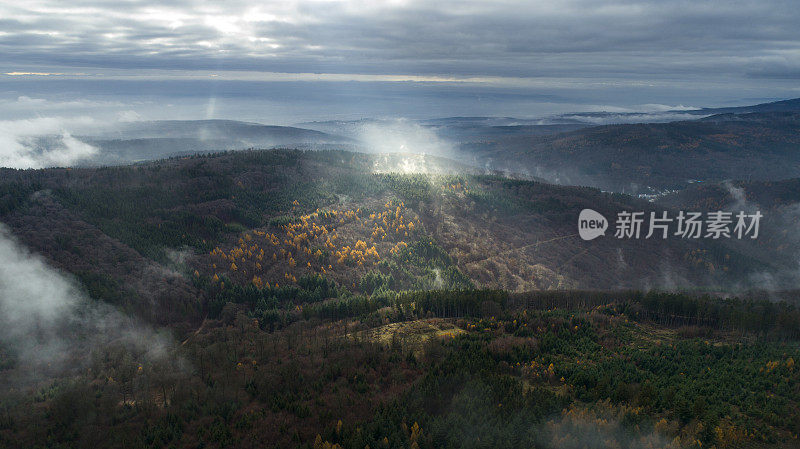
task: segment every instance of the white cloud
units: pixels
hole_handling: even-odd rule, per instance
[[[73,118],[48,117],[20,120],[0,121],[0,166],[14,168],[40,168],[58,166],[66,166],[94,155],[98,149],[73,137],[68,128],[84,129],[97,123],[89,117]]]
[[[127,122],[138,121],[142,120],[142,116],[135,111],[131,110],[126,110],[118,113],[117,116],[118,121],[123,122]]]

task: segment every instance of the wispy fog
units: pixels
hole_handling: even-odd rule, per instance
[[[452,142],[438,136],[432,128],[422,126],[418,123],[405,119],[396,119],[394,120],[387,120],[366,122],[358,127],[356,133],[358,140],[363,144],[366,151],[378,153],[406,153],[421,154],[451,158],[457,155],[456,150]]]
[[[88,298],[76,282],[47,265],[43,259],[20,245],[5,227],[0,224],[0,342],[10,350],[19,374],[25,378],[33,374],[54,374],[79,369],[87,364],[90,354],[95,350],[109,344],[118,344],[136,352],[146,359],[156,359],[164,357],[171,343],[169,338],[125,315],[108,304],[96,302]]]

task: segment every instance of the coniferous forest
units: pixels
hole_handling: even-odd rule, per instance
[[[735,248],[699,242],[693,248],[678,240],[666,249],[635,242],[617,248],[606,241],[588,247],[562,231],[575,207],[649,207],[632,198],[594,190],[474,174],[409,175],[368,172],[373,156],[355,153],[280,150],[225,153],[170,159],[124,167],[2,171],[2,218],[19,243],[40,252],[74,290],[74,303],[36,325],[30,341],[7,340],[0,349],[3,376],[0,441],[4,447],[293,447],[328,448],[585,447],[601,440],[604,447],[794,447],[800,433],[799,312],[796,291],[733,290],[736,275],[763,264]],[[613,288],[618,279],[652,278],[654,250],[698,285],[682,291],[648,288],[644,282]],[[632,261],[624,271],[587,269],[586,261],[605,260],[619,253]],[[540,242],[532,249],[500,249],[517,240]],[[462,228],[464,222],[485,224],[485,229]]]

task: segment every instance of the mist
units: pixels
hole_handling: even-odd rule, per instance
[[[97,148],[73,137],[73,130],[87,129],[91,126],[96,125],[96,121],[89,117],[70,118],[54,117],[42,117],[33,119],[0,121],[0,166],[11,168],[42,168],[58,166],[69,166],[93,156],[99,152]]]
[[[350,131],[359,144],[357,149],[362,152],[383,154],[383,158],[376,158],[373,171],[377,173],[428,174],[456,173],[475,169],[457,161],[464,161],[466,155],[457,148],[454,142],[437,134],[435,129],[411,120],[402,118],[360,122]]]
[[[133,353],[143,362],[165,359],[173,344],[169,336],[150,327],[106,304],[93,301],[74,280],[50,267],[40,256],[32,253],[20,244],[4,225],[0,224],[0,343],[7,348],[16,372],[17,381],[24,384],[46,377],[74,373],[86,367],[92,353],[108,345],[118,345]],[[7,380],[12,377],[5,373]]]
[[[356,132],[358,138],[363,144],[367,152],[384,153],[407,153],[428,155],[448,158],[452,158],[457,155],[456,149],[453,143],[437,135],[434,130],[407,119],[395,119],[363,123]]]

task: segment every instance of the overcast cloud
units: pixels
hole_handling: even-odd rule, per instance
[[[243,1],[209,2],[194,0],[162,1],[79,1],[34,0],[0,2],[0,82],[7,100],[22,96],[64,102],[87,98],[107,104],[119,101],[155,101],[171,92],[163,83],[189,80],[184,105],[198,112],[204,108],[186,99],[206,97],[217,88],[222,99],[213,115],[226,110],[224,98],[245,97],[247,116],[258,115],[259,102],[280,108],[280,93],[299,93],[296,118],[320,118],[309,113],[329,96],[346,95],[341,108],[346,114],[392,113],[391,101],[396,92],[442,102],[441,112],[462,111],[465,103],[451,100],[453,96],[468,97],[476,113],[502,113],[541,114],[547,105],[557,104],[553,112],[606,106],[632,107],[647,104],[714,106],[766,99],[796,97],[800,72],[800,9],[795,1],[618,1],[596,0],[538,1]],[[278,83],[326,84],[318,96],[303,94],[304,88]],[[506,96],[528,96],[524,101],[510,101],[504,109],[498,89],[507,89]],[[397,107],[399,115],[418,107],[419,101]],[[420,92],[388,85],[425,84]],[[243,83],[267,83],[255,89],[237,90]],[[353,83],[363,86],[363,97],[359,98]],[[46,83],[58,79],[59,89]],[[230,111],[240,108],[228,101]],[[330,107],[323,112],[337,115]]]
[[[35,0],[23,2],[5,2],[0,9],[0,46],[8,64],[84,67],[88,68],[248,70],[288,72],[525,77],[537,76],[678,75],[725,73],[749,76],[797,78],[800,73],[800,9],[795,1],[615,1],[599,0],[545,1],[284,1],[260,2],[244,1],[208,2],[192,0],[158,2],[142,1],[96,1],[72,2]]]

